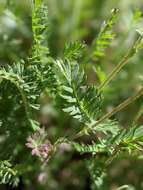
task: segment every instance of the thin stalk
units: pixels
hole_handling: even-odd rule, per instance
[[[10,0],[7,0],[6,3],[6,8],[9,8],[10,4]]]
[[[138,121],[142,115],[143,113],[143,106],[142,106],[137,113],[134,120],[133,124],[135,125],[139,122]]]
[[[82,0],[77,0],[79,1],[75,0],[74,3],[72,16],[71,21],[71,38],[72,40],[75,36],[76,38],[76,34],[78,26],[80,20],[80,16],[83,2]]]
[[[105,120],[109,118],[115,114],[122,110],[137,99],[141,96],[143,95],[143,88],[141,88],[135,95],[130,97],[124,101],[124,102],[120,104],[116,107],[110,112],[106,114],[97,121],[93,123],[89,126],[81,130],[74,138],[75,139],[76,139],[84,135],[86,134],[84,133],[88,133],[91,129],[92,130],[93,127],[95,127],[101,123]]]
[[[110,82],[120,71],[128,62],[136,53],[138,48],[138,46],[140,43],[142,39],[142,36],[140,35],[133,45],[127,53],[119,63],[113,70],[109,75],[105,81],[103,81],[103,83],[99,86],[99,90],[102,90],[106,85],[110,83]]]
[[[92,127],[96,126],[100,123],[108,118],[109,118],[118,112],[122,110],[137,99],[142,95],[143,95],[143,88],[141,88],[135,95],[130,97],[123,102],[112,110],[112,111],[106,114],[102,117],[100,117],[102,118],[98,120],[98,122],[92,124],[90,127]]]

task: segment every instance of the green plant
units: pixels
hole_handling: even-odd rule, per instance
[[[82,160],[88,169],[92,180],[91,189],[103,189],[107,174],[107,169],[114,159],[127,155],[134,156],[138,159],[143,149],[143,127],[138,125],[134,120],[132,125],[126,129],[120,126],[118,121],[110,118],[143,95],[143,88],[142,88],[122,103],[115,107],[111,112],[104,114],[103,108],[104,98],[104,91],[109,84],[117,75],[128,62],[142,47],[142,40],[143,36],[141,31],[137,32],[137,38],[130,49],[119,63],[100,85],[89,84],[87,78],[85,70],[85,60],[99,60],[105,53],[106,48],[110,45],[115,36],[113,30],[113,25],[115,24],[118,11],[117,9],[112,10],[111,16],[103,26],[97,38],[90,49],[90,57],[86,52],[86,59],[82,53],[87,51],[85,44],[80,42],[73,42],[66,45],[62,56],[57,58],[52,57],[45,39],[48,31],[48,17],[47,8],[41,0],[35,0],[32,4],[32,20],[33,42],[32,50],[29,58],[21,61],[10,66],[1,66],[0,73],[0,121],[1,126],[0,131],[3,136],[1,144],[0,151],[7,145],[8,153],[6,149],[0,159],[2,160],[0,164],[0,178],[1,183],[8,183],[11,185],[17,185],[19,176],[25,177],[26,173],[41,169],[39,165],[36,169],[30,168],[34,154],[43,162],[42,169],[50,163],[51,158],[54,159],[61,146],[65,144],[70,146],[70,151],[88,155],[90,156]],[[37,119],[40,108],[40,98],[47,94],[55,108],[63,114],[64,111],[80,127],[71,133],[62,131],[62,135],[57,134],[56,138],[48,137],[48,131],[42,131],[39,120]],[[4,159],[8,159],[13,165],[17,165],[18,170],[13,169],[12,165]],[[32,156],[27,148],[32,148]],[[19,158],[21,154],[24,158]],[[98,72],[99,78],[101,73]],[[87,137],[88,143],[86,141]]]

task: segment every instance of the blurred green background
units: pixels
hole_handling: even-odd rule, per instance
[[[106,76],[121,59],[132,44],[136,36],[136,29],[143,28],[143,19],[142,15],[143,7],[143,1],[141,0],[87,0],[45,0],[48,8],[49,16],[49,31],[46,37],[50,50],[52,56],[57,57],[61,56],[66,42],[79,40],[84,41],[88,48],[96,38],[103,22],[110,14],[111,9],[116,8],[120,8],[119,17],[114,29],[116,37],[110,48],[107,49],[106,56],[98,62],[92,61],[86,64],[88,78],[89,82],[98,83],[96,75],[93,69],[93,65],[100,67]],[[31,0],[0,0],[0,65],[12,64],[22,59],[26,59],[29,55],[32,44],[31,17]],[[33,176],[27,175],[24,182],[17,189],[32,190],[39,189],[43,190],[84,189],[89,190],[89,177],[83,163],[82,163],[77,155],[72,155],[68,153],[64,154],[60,153],[60,160],[58,155],[51,162],[44,172],[37,169],[40,168],[40,164],[34,172]],[[105,112],[110,110],[128,97],[135,93],[143,83],[143,53],[141,50],[125,67],[104,92],[105,96],[104,106]],[[131,184],[130,190],[139,190],[143,189],[143,161],[136,161],[132,158],[125,158],[121,161],[119,160],[115,161],[109,169],[109,178],[105,190],[109,189],[114,190],[119,186],[126,183]],[[41,100],[42,107],[40,115],[41,122],[46,126],[53,125],[58,125],[58,130],[55,126],[49,129],[49,134],[55,137],[61,134],[63,135],[67,125],[70,127],[73,125],[78,125],[76,122],[59,111],[55,110],[49,102],[50,102],[49,98],[45,95]],[[142,107],[143,97],[115,116],[123,127],[130,126],[131,123],[136,116],[136,112]],[[9,189],[9,187],[1,186],[0,189]],[[143,117],[141,117],[139,123],[143,123]]]

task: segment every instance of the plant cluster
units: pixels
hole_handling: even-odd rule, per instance
[[[94,62],[99,61],[105,56],[107,48],[115,37],[114,26],[117,21],[119,10],[113,9],[109,18],[104,22],[98,35],[89,48],[85,43],[79,41],[67,43],[61,56],[55,58],[50,52],[46,38],[50,26],[48,18],[47,6],[40,0],[36,0],[31,3],[32,9],[32,19],[33,45],[29,57],[22,60],[11,65],[2,65],[0,68],[0,152],[2,152],[0,159],[0,183],[14,186],[18,185],[20,180],[27,180],[28,174],[35,173],[39,170],[43,171],[61,151],[74,154],[76,151],[79,156],[80,160],[90,175],[91,181],[91,189],[95,190],[106,188],[104,183],[107,179],[108,168],[114,160],[128,155],[137,159],[142,158],[143,144],[143,125],[138,125],[138,120],[143,112],[140,109],[136,117],[128,128],[124,128],[113,116],[141,97],[143,93],[142,87],[134,93],[134,95],[128,98],[105,114],[104,105],[104,98],[105,92],[117,75],[123,68],[142,48],[143,31],[139,30],[137,32],[135,41],[109,75],[103,77],[104,73]],[[56,134],[55,136],[49,135],[50,132],[39,119],[39,114],[42,107],[41,98],[48,97],[49,104],[59,111],[61,115],[65,113],[65,116],[72,120],[71,126],[67,126],[68,130],[63,128],[63,131]],[[99,84],[89,83],[86,73],[86,69],[89,62],[94,63],[93,70],[96,70],[96,75],[99,80]],[[117,189],[129,188],[127,186],[123,186]],[[35,160],[34,168],[30,167]],[[39,163],[42,163],[41,168]]]

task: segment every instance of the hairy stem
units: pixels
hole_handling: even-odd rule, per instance
[[[137,113],[134,119],[133,125],[134,124],[135,126],[138,122],[143,113],[143,106],[141,106],[141,107]]]
[[[142,95],[143,95],[143,88],[141,88],[135,95],[130,97],[127,99],[122,103],[116,107],[110,112],[106,114],[102,117],[100,117],[102,118],[97,121],[99,122],[95,122],[97,123],[91,125],[91,127],[97,126],[97,125],[106,119],[111,117],[112,116],[126,107],[137,99]]]
[[[110,82],[120,71],[128,62],[136,53],[138,48],[138,46],[140,43],[142,39],[142,36],[140,35],[133,45],[127,53],[119,63],[113,70],[109,75],[105,81],[103,81],[103,83],[99,86],[99,90],[102,90],[106,85],[110,83]]]

